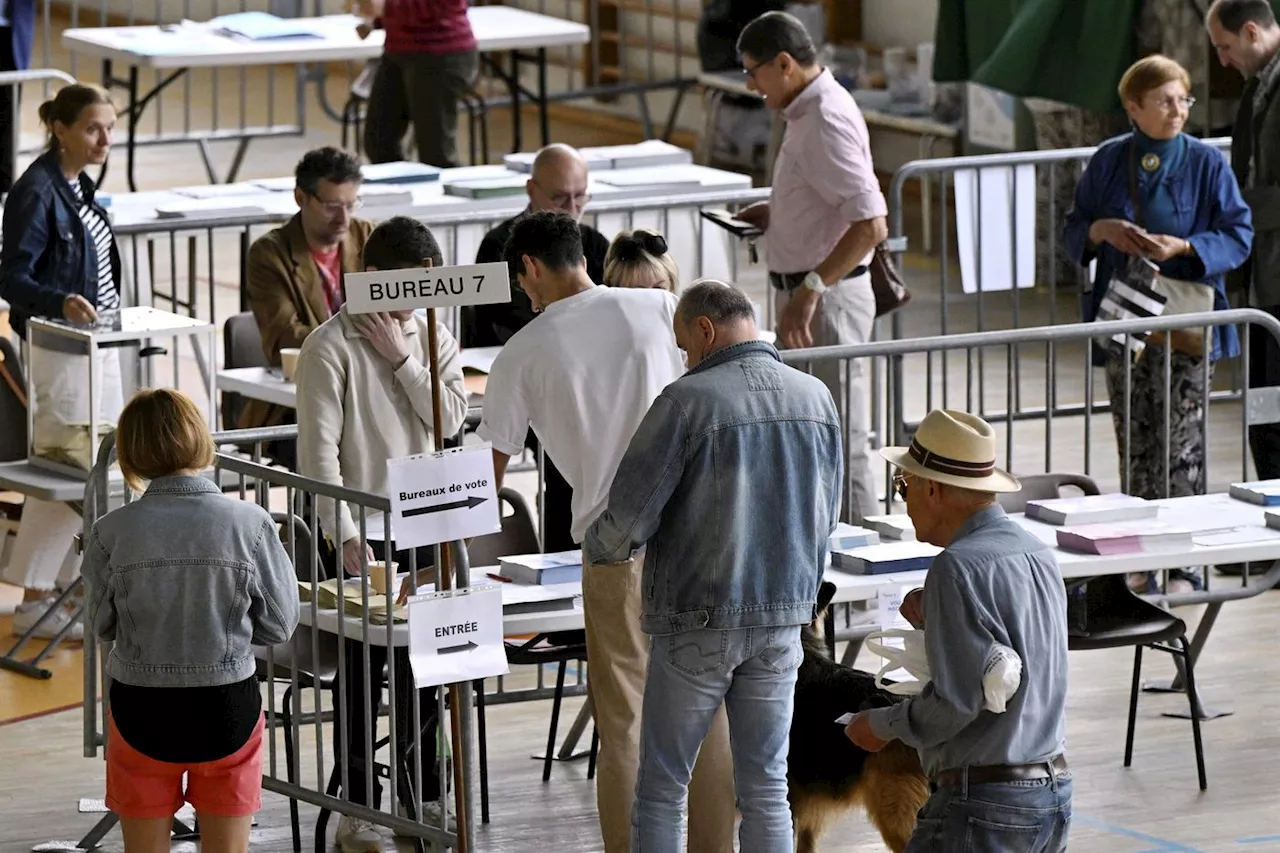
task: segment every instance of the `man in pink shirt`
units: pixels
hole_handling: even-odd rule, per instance
[[[788,126],[773,169],[771,199],[750,206],[738,215],[767,232],[766,258],[778,313],[778,345],[788,348],[853,344],[870,340],[876,309],[868,269],[875,247],[887,237],[887,205],[873,168],[866,122],[850,94],[816,61],[817,51],[802,22],[784,12],[769,12],[753,20],[741,33],[737,45],[747,77],[747,86],[762,96],[770,109],[781,110]],[[869,394],[863,364],[854,361],[844,368],[837,363],[815,365],[813,372],[828,385],[846,419],[845,433],[848,479],[845,490],[845,514],[854,520],[875,512],[876,502],[868,454]]]

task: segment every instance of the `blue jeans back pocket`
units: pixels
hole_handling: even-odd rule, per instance
[[[692,630],[673,635],[668,638],[668,661],[671,666],[689,675],[696,676],[721,669],[724,665],[727,645],[727,633],[719,630]]]

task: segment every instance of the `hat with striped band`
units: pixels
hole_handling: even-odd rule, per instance
[[[996,437],[993,429],[985,420],[967,413],[940,409],[930,412],[920,424],[909,447],[885,447],[879,452],[892,465],[918,477],[979,492],[1004,493],[1020,491],[1020,483],[1009,473],[996,467]]]

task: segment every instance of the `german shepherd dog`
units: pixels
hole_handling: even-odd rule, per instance
[[[797,678],[788,767],[789,797],[796,837],[796,853],[816,853],[821,834],[846,811],[861,804],[891,851],[902,853],[915,827],[917,813],[929,796],[929,786],[915,750],[895,740],[878,753],[869,753],[854,745],[835,721],[841,714],[894,704],[900,698],[876,687],[874,676],[839,664],[830,658],[823,637],[824,616],[835,592],[835,585],[824,581],[818,594],[818,618],[802,632],[804,656]]]

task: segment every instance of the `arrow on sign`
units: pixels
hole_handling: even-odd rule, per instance
[[[442,655],[451,654],[469,651],[479,647],[473,642],[469,642],[464,644],[450,647],[442,647],[437,649],[437,654]]]
[[[458,509],[472,509],[484,502],[488,498],[470,496],[464,500],[405,510],[403,514],[405,518]]]

